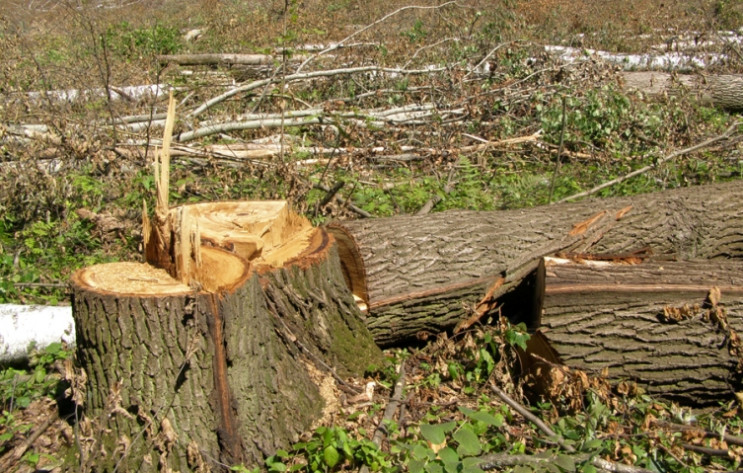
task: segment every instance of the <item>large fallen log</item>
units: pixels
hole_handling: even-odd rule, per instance
[[[502,310],[535,329],[539,324],[539,284],[532,276],[542,257],[561,251],[584,253],[622,254],[643,248],[656,257],[671,256],[683,259],[720,258],[743,255],[743,197],[738,182],[678,189],[652,194],[517,210],[489,212],[454,211],[422,216],[403,216],[335,223],[328,228],[337,239],[347,282],[367,313],[367,325],[380,345],[392,345],[452,327],[470,319],[486,318]],[[497,299],[517,289],[524,292],[503,305]]]
[[[629,380],[637,383],[649,393],[687,404],[703,405],[716,404],[740,388],[743,377],[740,340],[736,334],[743,332],[743,264],[739,261],[649,261],[634,265],[629,258],[613,261],[580,260],[576,261],[549,259],[546,268],[544,309],[541,330],[566,365],[597,374],[608,368],[609,378],[614,381]],[[720,290],[721,301],[711,299],[709,293]],[[717,309],[724,309],[724,314],[718,314]]]
[[[737,74],[674,74],[658,72],[625,72],[621,73],[622,86],[628,90],[636,90],[652,96],[659,95],[675,95],[686,93],[696,96],[701,103],[714,106],[733,111],[743,110],[743,75]]]

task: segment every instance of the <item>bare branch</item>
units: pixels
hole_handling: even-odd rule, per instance
[[[307,64],[318,57],[341,47],[348,41],[357,36],[403,11],[417,9],[422,10],[439,9],[457,3],[457,0],[452,0],[439,5],[431,6],[423,6],[413,5],[405,6],[391,12],[370,24],[360,29],[338,42],[309,57],[298,67],[296,72],[300,72]]]

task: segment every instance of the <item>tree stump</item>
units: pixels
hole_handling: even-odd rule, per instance
[[[295,440],[322,415],[323,402],[318,386],[332,367],[346,374],[359,375],[369,363],[379,363],[381,354],[363,323],[363,318],[343,279],[333,238],[289,210],[285,202],[224,202],[177,207],[157,214],[155,224],[145,223],[145,250],[148,259],[165,270],[148,264],[118,263],[89,267],[73,275],[73,314],[76,322],[79,359],[89,378],[86,415],[103,424],[101,470],[109,470],[119,463],[124,471],[154,471],[164,467],[193,472],[201,465],[256,463]]]

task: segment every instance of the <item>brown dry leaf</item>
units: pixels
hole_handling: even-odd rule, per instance
[[[441,450],[446,447],[447,444],[445,439],[442,443],[438,444],[434,444],[430,442],[428,442],[429,447],[434,453],[438,453]]]
[[[630,464],[634,464],[637,460],[637,456],[632,452],[632,448],[628,445],[623,445],[620,451],[620,452],[623,459],[628,460]]]
[[[735,392],[736,401],[737,401],[739,405],[743,407],[743,392]]]
[[[656,423],[657,419],[653,414],[647,413],[643,421],[642,426],[642,430],[646,431],[650,431],[652,426]]]
[[[702,445],[706,437],[706,433],[700,429],[687,429],[682,432],[682,437],[685,442],[690,444],[697,445]]]
[[[707,301],[711,308],[716,308],[721,300],[721,290],[717,287],[712,287],[709,292],[707,296]]]

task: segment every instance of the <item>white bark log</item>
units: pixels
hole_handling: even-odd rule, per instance
[[[75,339],[75,327],[70,306],[30,306],[10,304],[1,304],[0,309],[0,364],[4,364],[24,361],[28,358],[31,347],[42,348],[52,343],[63,341],[73,346]]]
[[[623,87],[628,90],[637,90],[648,95],[677,94],[685,90],[696,96],[701,103],[731,110],[743,110],[743,74],[711,74],[707,75],[695,74],[679,74],[673,75],[668,73],[654,72],[625,72],[620,75]]]

